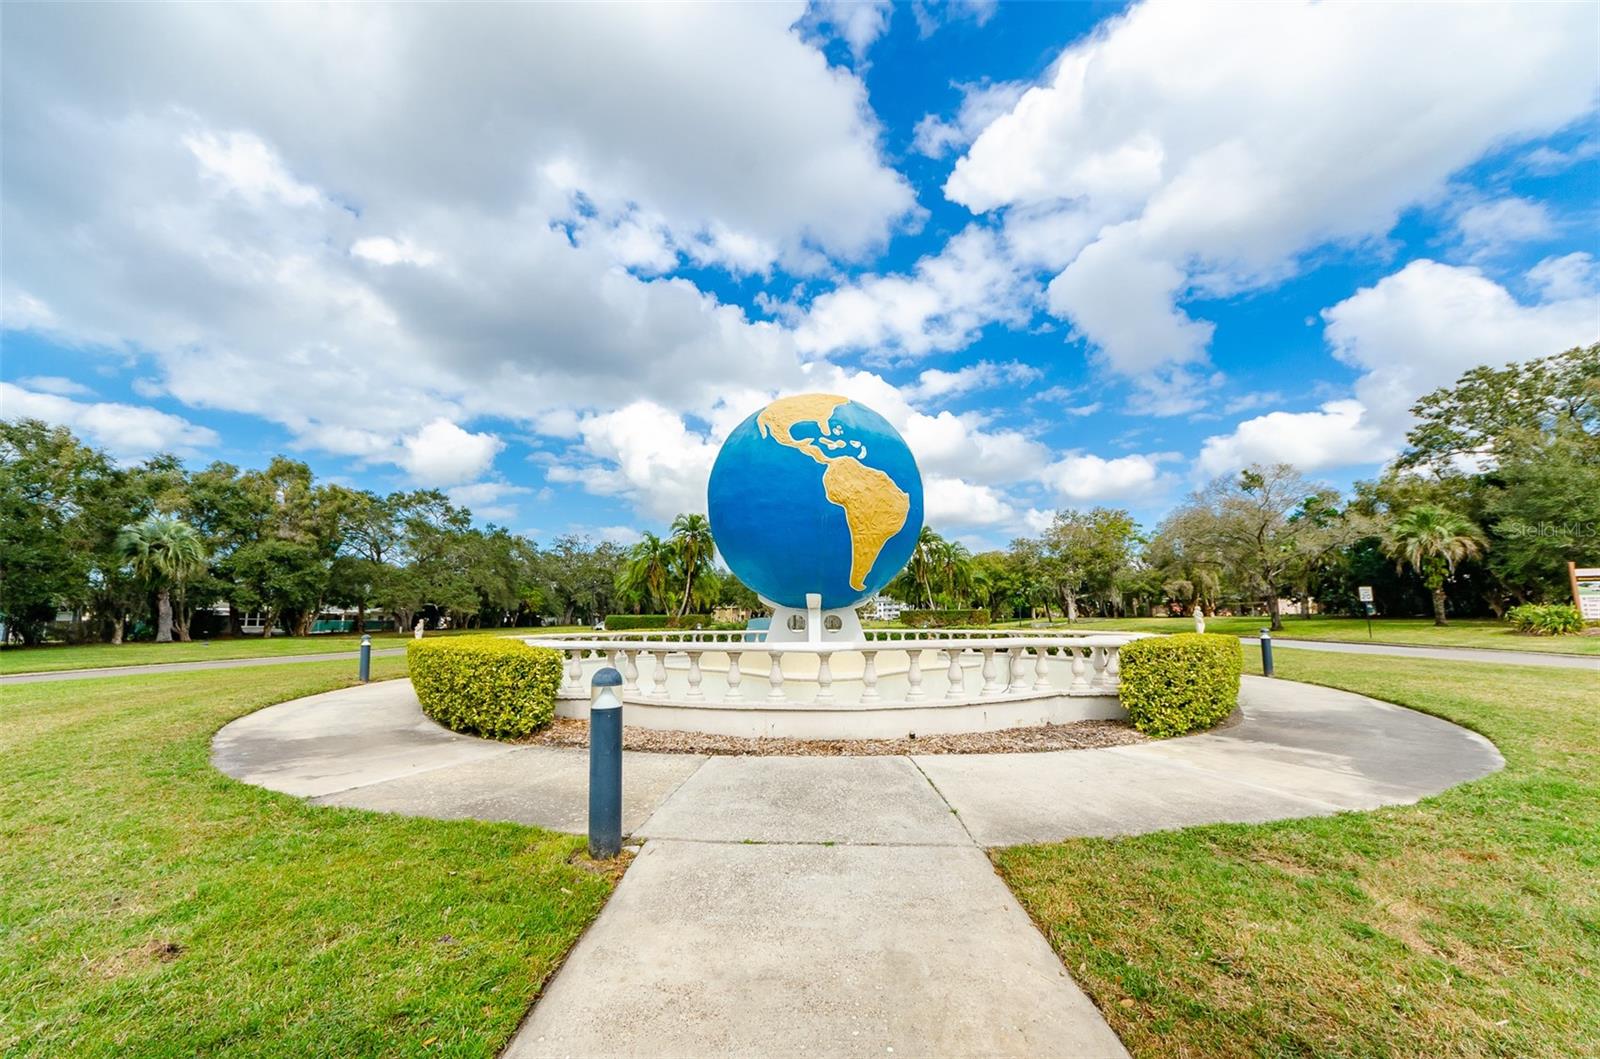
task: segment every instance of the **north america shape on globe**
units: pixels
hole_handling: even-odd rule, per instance
[[[788,607],[805,608],[807,593],[820,593],[823,608],[850,607],[881,590],[902,568],[915,547],[924,516],[921,476],[909,448],[890,424],[870,408],[837,394],[806,394],[780,398],[744,420],[726,439],[711,472],[707,507],[718,549],[736,576],[769,602]]]

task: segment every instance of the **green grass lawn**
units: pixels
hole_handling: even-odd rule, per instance
[[[1431,619],[1375,618],[1372,623],[1372,642],[1412,646],[1463,647],[1600,656],[1600,635],[1575,635],[1559,637],[1542,637],[1520,634],[1505,623],[1487,619],[1454,619],[1443,629],[1434,626]],[[1295,639],[1346,642],[1368,642],[1367,622],[1361,618],[1285,616],[1283,631],[1272,634],[1276,640]],[[1193,631],[1193,618],[1126,618],[1122,619],[1085,619],[1073,624],[1073,628],[1160,632]],[[1269,621],[1263,617],[1219,617],[1206,619],[1207,631],[1254,637]],[[1067,627],[1065,622],[1058,622],[1056,627]],[[1029,625],[1025,622],[1007,625]]]
[[[0,688],[0,1054],[8,1056],[199,1056],[494,1055],[507,1042],[538,990],[610,894],[611,881],[582,862],[583,839],[516,825],[433,821],[316,806],[227,779],[209,766],[209,739],[224,722],[267,704],[345,685],[351,668],[341,662],[267,668],[122,677]],[[376,660],[378,675],[403,676],[404,659]]]
[[[304,637],[249,637],[201,642],[160,644],[144,642],[122,644],[50,645],[28,648],[12,645],[0,649],[0,675],[25,672],[37,672],[241,658],[276,657],[349,651],[353,657],[360,644],[360,634],[324,634]],[[583,630],[580,626],[533,629],[476,629],[426,633],[429,637],[471,634],[505,634]],[[411,638],[411,633],[372,633],[374,649],[403,647]]]
[[[1257,826],[1219,825],[1117,840],[1082,840],[997,851],[999,869],[1073,973],[1135,1055],[1594,1056],[1600,1046],[1600,679],[1590,674],[1512,666],[1326,655],[1285,649],[1278,658],[1279,676],[1345,688],[1450,718],[1492,738],[1507,758],[1506,770],[1408,807]]]

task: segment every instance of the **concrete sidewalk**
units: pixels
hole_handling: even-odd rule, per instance
[[[580,941],[505,1053],[508,1059],[569,1056],[1096,1056],[1125,1056],[1122,1045],[1017,904],[983,852],[969,844],[918,846],[711,843],[653,840],[645,844],[602,914]]]
[[[644,845],[611,900],[549,985],[507,1055],[579,1055],[1121,1055],[1121,1046],[990,867],[984,847],[1081,835],[1129,834],[1217,821],[1263,821],[1409,802],[1498,769],[1502,758],[1485,739],[1447,722],[1343,691],[1246,677],[1239,723],[1206,735],[1109,749],[1021,754],[846,758],[625,755],[624,828]],[[236,778],[329,804],[448,818],[511,820],[578,832],[586,826],[586,751],[488,743],[447,732],[423,718],[408,682],[391,680],[281,704],[231,723],[215,737],[214,762]]]
[[[209,670],[332,661],[348,661],[354,670],[358,663],[359,648],[352,648],[342,652],[283,656],[254,657],[175,663],[156,663],[143,665],[11,674],[0,676],[0,685],[34,683],[122,676],[179,672],[190,670]],[[379,648],[372,651],[372,657],[404,655],[406,648]]]
[[[1562,668],[1585,669],[1600,673],[1600,657],[1492,649],[1412,646],[1376,643],[1319,641],[1274,637],[1275,649],[1304,649],[1340,653],[1387,656]],[[1259,647],[1259,637],[1241,637],[1241,642],[1248,647]]]

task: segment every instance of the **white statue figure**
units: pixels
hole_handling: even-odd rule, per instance
[[[419,618],[415,624],[413,632],[415,639],[422,639],[424,634],[425,623],[424,619]]]
[[[1203,607],[1197,602],[1194,609],[1194,624],[1196,633],[1205,633],[1205,620],[1203,612]]]

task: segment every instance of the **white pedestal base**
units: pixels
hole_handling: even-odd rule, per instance
[[[767,642],[776,643],[794,642],[827,643],[849,642],[862,643],[864,638],[859,619],[854,608],[837,608],[824,610],[820,606],[820,594],[808,594],[809,607],[805,610],[781,606],[762,597],[763,602],[774,609],[767,636]]]

